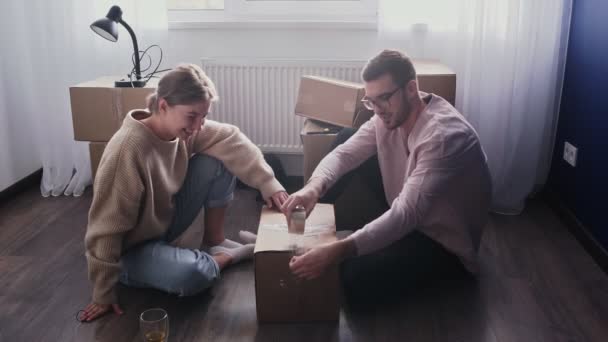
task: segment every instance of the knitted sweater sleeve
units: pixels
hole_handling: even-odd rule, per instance
[[[264,198],[267,199],[273,194],[279,191],[284,191],[284,187],[277,181],[271,168],[265,161],[261,152],[258,147],[254,144],[235,126],[210,120],[206,120],[200,131],[190,140],[189,150],[193,153],[204,153],[220,160],[230,172],[246,184],[260,190]]]
[[[85,240],[86,255],[88,267],[88,275],[93,285],[93,299],[95,303],[106,304],[119,303],[114,288],[121,270],[120,260],[124,235],[134,227],[137,219],[144,187],[139,176],[139,168],[136,153],[128,153],[134,148],[127,146],[129,142],[124,142],[119,146],[108,145],[100,163],[94,185],[94,192],[92,204],[89,213],[89,220]]]

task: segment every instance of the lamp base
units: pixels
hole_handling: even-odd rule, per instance
[[[115,81],[115,87],[138,88],[145,87],[146,83],[146,81],[142,80],[132,80],[134,81],[129,80],[121,79],[123,80],[119,80]]]

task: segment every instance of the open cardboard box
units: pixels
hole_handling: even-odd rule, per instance
[[[334,321],[339,319],[340,299],[338,267],[334,267],[317,279],[311,280],[299,279],[293,275],[289,268],[289,262],[294,254],[292,246],[294,236],[288,233],[286,218],[281,212],[274,211],[264,207],[262,211],[254,254],[255,282],[257,317],[259,322],[298,322],[321,321]],[[329,242],[336,241],[333,206],[328,204],[318,204],[306,220],[305,234],[300,236],[300,241],[308,248]]]

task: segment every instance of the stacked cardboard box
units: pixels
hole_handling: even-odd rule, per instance
[[[150,93],[154,92],[157,85],[157,79],[151,79],[144,88],[114,88],[114,81],[120,77],[102,77],[95,80],[81,83],[70,88],[70,95],[74,135],[74,139],[78,141],[88,141],[91,160],[91,168],[94,177],[106,144],[113,135],[120,127],[124,118],[128,111],[139,108],[145,108],[145,99]]]
[[[301,131],[301,136],[304,152],[304,182],[307,181],[318,164],[329,151],[338,131],[343,127],[351,127],[358,128],[374,114],[362,106],[361,101],[365,93],[363,84],[354,83],[321,77],[305,76],[301,78],[297,101],[295,108],[295,114],[307,118]],[[385,208],[385,204],[379,202],[365,183],[356,177],[352,181],[353,186],[348,187],[335,203],[335,221],[338,229],[356,229],[380,215]],[[456,76],[447,66],[435,61],[425,60],[414,61],[414,65],[417,71],[419,88],[422,91],[436,94],[455,104]]]

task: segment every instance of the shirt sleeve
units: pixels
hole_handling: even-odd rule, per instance
[[[438,139],[434,138],[427,141],[418,146],[418,153],[416,166],[413,172],[406,180],[399,194],[392,203],[390,209],[378,218],[354,233],[349,238],[354,239],[359,255],[367,254],[385,247],[398,240],[419,226],[429,218],[437,201],[450,186],[451,182],[456,181],[466,168],[469,159],[474,158],[475,148],[466,141],[447,143],[445,139]]]
[[[85,245],[89,276],[93,286],[93,301],[102,304],[110,304],[119,302],[114,289],[121,271],[120,261],[122,250],[124,235],[135,227],[139,212],[140,202],[144,189],[143,185],[138,177],[137,163],[134,158],[124,156],[120,152],[105,159],[99,167],[95,181],[93,199],[89,213],[89,220],[85,240]]]
[[[235,126],[210,120],[207,120],[201,129],[192,140],[190,150],[194,153],[204,153],[220,160],[230,172],[246,184],[260,190],[264,198],[268,198],[276,192],[285,190],[275,177],[272,169],[266,162],[260,149],[252,142]]]
[[[314,179],[318,180],[322,186],[320,193],[322,196],[342,176],[360,165],[368,159],[377,153],[376,137],[375,122],[377,117],[373,117],[360,127],[354,135],[349,138],[346,142],[338,146],[331,152],[323,158],[312,174],[309,182]]]

